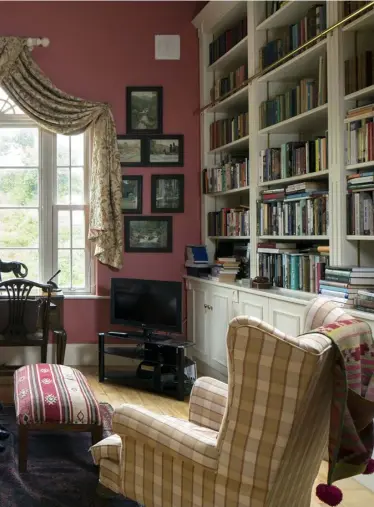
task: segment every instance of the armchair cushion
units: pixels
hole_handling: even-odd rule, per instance
[[[216,431],[220,429],[227,402],[228,385],[215,379],[207,377],[201,377],[194,384],[190,398],[189,411],[189,421],[202,427],[206,427]]]
[[[168,416],[157,414],[138,406],[125,404],[116,409],[113,418],[113,431],[117,433],[122,437],[129,437],[141,441],[146,445],[184,461],[188,460],[194,464],[198,464],[216,470],[218,465],[217,432],[208,428],[199,426],[187,421]]]

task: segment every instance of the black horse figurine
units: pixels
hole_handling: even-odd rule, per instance
[[[13,272],[15,278],[23,278],[27,277],[28,271],[28,269],[26,265],[21,262],[17,261],[2,261],[0,258],[0,282],[1,280],[1,273],[8,273]]]

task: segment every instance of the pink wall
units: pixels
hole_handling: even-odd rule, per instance
[[[91,100],[111,103],[119,135],[126,133],[125,86],[155,85],[163,86],[164,115],[163,120],[163,133],[184,134],[184,168],[126,168],[126,174],[143,174],[143,214],[150,214],[150,188],[151,174],[165,174],[181,173],[185,174],[185,214],[175,214],[173,220],[173,252],[164,254],[124,254],[124,268],[118,274],[98,265],[98,293],[104,295],[108,293],[111,277],[117,276],[162,279],[167,280],[182,280],[185,244],[198,242],[200,237],[199,158],[199,116],[194,113],[199,106],[198,53],[198,42],[196,32],[191,22],[197,7],[196,2],[1,2],[0,35],[41,36],[49,38],[51,42],[48,49],[34,49],[34,57],[44,71],[58,87],[71,94]],[[96,331],[108,329],[109,324],[109,301],[80,301],[66,300],[65,324],[70,342],[96,342]],[[154,34],[181,34],[181,61],[155,61],[154,56]]]

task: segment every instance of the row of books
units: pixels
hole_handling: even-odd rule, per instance
[[[239,270],[240,263],[236,259],[235,257],[219,257],[214,265],[211,269],[211,280],[223,283],[234,283]]]
[[[267,235],[294,235],[298,236],[321,235],[326,235],[328,228],[328,191],[324,183],[316,182],[301,182],[285,188],[273,189],[263,191],[262,196],[262,202],[258,202],[258,233],[260,236]]]
[[[345,68],[345,94],[349,94],[374,84],[374,55],[373,51],[367,50],[349,59],[344,62]]]
[[[364,1],[360,0],[356,0],[352,1],[344,1],[344,16],[348,16],[362,7],[366,4],[369,3],[369,0]],[[366,10],[365,13],[367,12]]]
[[[248,135],[249,123],[248,116],[248,112],[244,112],[232,118],[230,118],[219,120],[210,124],[210,149],[212,150],[219,147],[239,139]]]
[[[227,30],[219,36],[209,44],[209,65],[213,64],[217,60],[221,57],[243,39],[247,36],[247,18],[244,18],[238,23],[233,27]]]
[[[259,182],[273,181],[280,179],[303,175],[316,172],[323,171],[328,169],[328,146],[327,137],[320,137],[314,140],[303,142],[291,142],[282,144],[280,148],[270,148],[260,151],[259,158]]]
[[[281,58],[302,45],[309,40],[323,32],[326,28],[326,3],[314,6],[308,11],[307,15],[298,22],[284,28],[280,36],[276,39],[269,42],[262,47],[260,51],[260,59],[261,69],[264,69],[277,61]]]
[[[231,91],[236,89],[240,87],[244,82],[248,80],[248,68],[247,64],[243,64],[238,68],[227,75],[218,79],[214,83],[214,85],[210,91],[210,97],[212,102],[217,100]]]
[[[301,80],[299,84],[282,94],[278,95],[273,99],[262,102],[260,106],[260,124],[262,129],[288,119],[313,109],[326,103],[327,95],[326,90],[326,73],[323,73],[323,80],[310,78]]]
[[[353,307],[357,298],[361,299],[361,291],[365,291],[369,288],[374,289],[374,267],[338,266],[330,266],[325,268],[325,275],[319,285],[319,293],[338,303],[340,303],[344,306],[348,306]]]
[[[373,205],[374,193],[374,172],[367,171],[347,176],[347,188],[348,192],[347,199],[347,234],[352,235],[374,235],[374,209]]]
[[[234,163],[235,162],[230,162],[226,163],[220,167],[205,169],[203,171],[203,192],[206,194],[210,193],[223,192],[230,190],[246,187],[249,185],[249,173],[248,158],[243,161]]]
[[[355,164],[374,160],[374,127],[373,123],[374,109],[374,104],[357,108],[348,112],[347,117],[350,121],[346,123],[345,134],[345,157],[347,165]],[[365,116],[369,116],[355,120],[355,117]]]
[[[260,243],[257,250],[259,271],[259,275],[267,277],[273,286],[287,289],[318,293],[319,281],[324,277],[325,267],[329,261],[329,251],[320,253],[317,248],[311,248],[301,252],[294,243]]]
[[[229,236],[233,237],[242,236],[249,236],[250,232],[249,221],[249,209],[241,207],[239,208],[223,208],[219,211],[215,212],[208,212],[207,219],[208,236]]]
[[[282,7],[289,2],[285,1],[267,1],[266,3],[265,1],[266,7],[266,18],[270,17],[270,16],[276,12]]]

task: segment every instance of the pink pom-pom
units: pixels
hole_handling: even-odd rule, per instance
[[[319,499],[326,504],[332,507],[339,505],[343,499],[343,495],[340,489],[333,485],[321,484],[316,487],[316,494]]]
[[[370,459],[363,474],[367,475],[369,474],[373,474],[374,472],[374,459]]]

